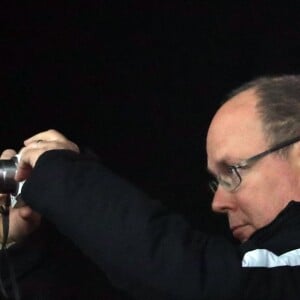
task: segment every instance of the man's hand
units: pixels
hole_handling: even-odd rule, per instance
[[[19,153],[19,160],[17,173],[15,177],[16,181],[22,181],[27,179],[30,174],[30,172],[35,165],[37,160],[44,152],[55,149],[64,149],[79,152],[79,147],[60,133],[54,130],[49,130],[37,134],[30,138],[24,141],[24,146]],[[23,239],[31,233],[40,225],[41,217],[38,213],[34,211],[28,206],[25,206],[17,208],[10,208],[10,219],[8,243],[21,241]],[[9,149],[3,152],[0,158],[3,159],[9,159],[16,155],[16,151]],[[3,204],[7,195],[0,194],[0,203]],[[0,222],[0,243],[2,240],[3,231],[2,226],[2,222]]]
[[[24,206],[19,208],[10,208],[9,226],[9,230],[8,243],[15,242],[19,242],[31,233],[40,225],[41,217],[38,213],[33,211],[29,206]],[[13,149],[8,149],[3,152],[0,158],[3,159],[9,159],[13,157],[16,153]],[[3,239],[3,234],[2,221],[0,216],[0,243]],[[0,203],[3,204],[7,195],[4,194],[0,194]]]
[[[16,176],[16,180],[19,181],[26,180],[28,177],[32,168],[35,166],[36,162],[41,155],[45,152],[51,150],[57,149],[61,149],[70,150],[79,153],[79,149],[78,146],[56,130],[51,129],[46,131],[39,133],[24,141],[25,148],[24,146],[20,152],[20,157],[18,166],[18,170]]]

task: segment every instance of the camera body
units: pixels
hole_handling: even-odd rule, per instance
[[[11,205],[13,208],[20,199],[21,189],[24,182],[19,182],[15,180],[15,177],[17,170],[19,160],[19,156],[17,155],[9,159],[0,159],[0,193],[5,194],[10,194],[11,196]]]

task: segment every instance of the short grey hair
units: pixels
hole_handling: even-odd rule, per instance
[[[244,84],[231,92],[228,96],[228,100],[241,92],[252,89],[258,97],[257,109],[262,121],[267,140],[270,146],[298,136],[300,136],[300,75],[283,75],[279,76],[260,77]]]

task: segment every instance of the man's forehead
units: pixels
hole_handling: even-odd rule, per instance
[[[236,134],[241,135],[241,138],[248,133],[252,133],[250,132],[257,129],[257,123],[260,122],[256,108],[256,98],[254,98],[246,94],[248,97],[237,96],[231,100],[225,103],[217,112],[213,118],[208,131],[208,140],[218,138],[222,141],[222,140],[227,138]]]
[[[231,99],[222,106],[215,115],[208,130],[207,141],[207,151],[208,159],[216,162],[218,161],[239,159],[252,154],[255,148],[260,149],[265,143],[263,135],[262,125],[256,109],[257,97],[253,91],[245,91]]]

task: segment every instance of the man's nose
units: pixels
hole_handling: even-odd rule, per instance
[[[226,213],[230,210],[231,210],[235,209],[236,203],[235,203],[233,194],[225,190],[219,185],[214,195],[212,203],[212,210],[217,213]]]

